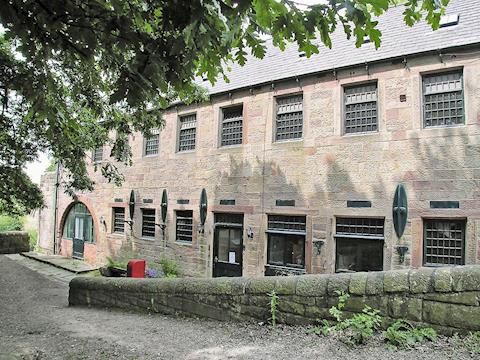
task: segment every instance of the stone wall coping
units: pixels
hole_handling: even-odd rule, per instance
[[[336,296],[338,291],[358,295],[399,294],[418,294],[435,292],[440,293],[474,291],[480,291],[480,265],[470,265],[457,267],[423,268],[407,270],[396,270],[380,272],[369,272],[288,276],[284,277],[236,278],[188,278],[166,279],[146,279],[90,277],[76,277],[70,283],[70,289],[113,290],[120,290],[126,292],[138,292],[176,294],[184,294],[241,295],[245,294],[258,295],[263,295],[274,290],[279,295],[296,295],[302,297],[309,297]]]

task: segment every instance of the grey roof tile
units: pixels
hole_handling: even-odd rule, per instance
[[[229,84],[220,78],[213,87],[208,81],[199,81],[212,94],[216,94],[288,78],[344,67],[387,59],[454,47],[475,44],[480,44],[480,0],[451,0],[447,8],[447,14],[458,13],[460,17],[458,25],[439,29],[435,32],[424,20],[410,28],[405,24],[402,16],[403,6],[390,9],[379,19],[379,28],[382,33],[382,43],[380,48],[376,51],[373,43],[368,43],[356,49],[354,39],[347,40],[343,30],[339,28],[332,36],[332,50],[320,45],[319,54],[315,54],[308,58],[299,58],[298,53],[298,47],[294,44],[289,45],[283,52],[268,42],[266,56],[262,59],[258,59],[249,54],[247,62],[243,67],[237,64],[231,65],[232,71],[226,74],[230,80]]]

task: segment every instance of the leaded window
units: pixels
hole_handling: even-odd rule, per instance
[[[427,127],[455,125],[464,123],[464,111],[463,88],[463,76],[460,70],[455,72],[430,75],[423,76],[424,127]]]
[[[306,216],[273,215],[268,215],[268,237],[267,260],[268,264],[279,267],[305,268],[305,248],[306,226]],[[267,274],[271,273],[267,271]]]
[[[155,237],[155,209],[142,209],[142,237],[152,238]]]
[[[277,141],[301,138],[303,133],[303,97],[302,93],[297,95],[276,98],[276,119],[275,138]]]
[[[145,137],[144,142],[144,155],[146,156],[157,155],[159,151],[159,134],[158,130],[152,131],[152,135]]]
[[[243,134],[243,106],[235,106],[237,107],[226,108],[222,110],[223,116],[222,120],[221,135],[221,145],[224,146],[235,145],[242,144]]]
[[[114,207],[113,210],[113,232],[116,233],[124,233],[125,221],[125,208],[123,207]]]
[[[184,151],[194,150],[196,141],[196,114],[192,114],[180,117],[179,132],[179,145],[178,150],[179,152]]]
[[[372,271],[379,271],[383,270],[384,225],[384,218],[352,218],[338,217],[336,220],[336,231],[335,235],[336,245],[336,261],[335,266],[337,272]]]
[[[95,242],[93,219],[89,211],[85,205],[81,203],[77,203],[70,208],[64,226],[64,237],[68,239],[77,239],[82,240],[85,242]]]
[[[176,241],[185,242],[192,242],[193,238],[193,211],[189,210],[180,211],[176,211]]]
[[[344,87],[344,128],[345,133],[359,133],[377,131],[378,129],[377,104],[377,84],[374,83],[357,86]]]
[[[100,147],[95,148],[92,155],[92,159],[94,163],[101,162],[103,159],[103,146],[98,146]]]
[[[424,265],[436,266],[439,265],[463,265],[465,252],[465,220],[434,219],[424,220]]]

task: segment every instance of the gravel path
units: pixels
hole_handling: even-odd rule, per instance
[[[313,359],[338,360],[342,359],[395,360],[413,359],[424,360],[457,359],[474,359],[464,350],[455,349],[446,339],[408,351],[393,350],[386,347],[378,336],[367,345],[351,349],[334,339],[305,334],[305,328],[280,326],[273,330],[266,326],[219,322],[201,319],[168,317],[159,315],[137,314],[82,308],[71,308],[67,306],[68,285],[64,282],[54,280],[22,265],[21,261],[16,261],[0,255],[0,359],[224,359]]]

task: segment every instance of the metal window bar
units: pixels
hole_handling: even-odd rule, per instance
[[[222,131],[221,134],[221,145],[224,146],[235,145],[242,144],[243,138],[243,105],[238,107],[223,109]]]
[[[125,208],[115,207],[117,208],[113,208],[114,220],[113,232],[116,233],[124,233],[125,221]]]
[[[304,234],[306,231],[306,216],[297,216],[275,215],[268,215],[268,230],[272,232],[283,232]]]
[[[465,220],[443,220],[424,220],[424,265],[436,266],[443,265],[464,265],[465,261]]]
[[[431,75],[423,77],[424,115],[424,127],[445,126],[450,126],[464,123],[463,77],[462,71],[457,72]]]
[[[103,159],[103,147],[101,146],[96,148],[95,148],[92,155],[93,159],[93,162],[101,162]]]
[[[345,105],[344,120],[345,133],[357,133],[377,131],[378,129],[377,104],[377,83],[358,86],[346,87],[344,90],[344,101]]]
[[[155,209],[143,209],[142,212],[142,237],[155,237]]]
[[[303,134],[303,95],[297,95],[277,98],[276,127],[275,135],[277,141],[301,138]]]
[[[192,242],[193,238],[193,211],[176,211],[176,241],[188,242]]]
[[[189,115],[180,117],[179,141],[179,152],[184,151],[193,150],[195,149],[196,135],[196,114]]]
[[[376,218],[346,218],[340,217],[336,219],[336,235],[346,235],[351,238],[353,234],[361,238],[373,238],[382,239],[384,236],[384,219]]]
[[[145,137],[145,150],[144,152],[146,156],[158,154],[159,150],[159,135],[158,131],[152,131],[152,132],[151,136],[147,137]]]

